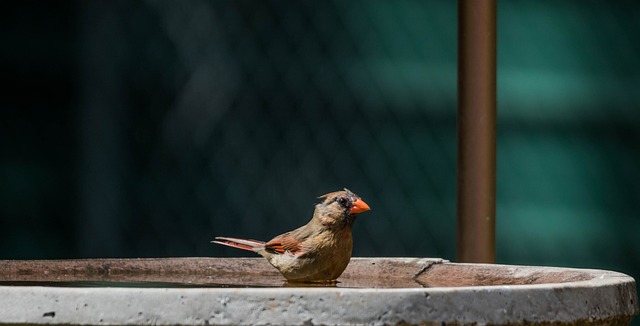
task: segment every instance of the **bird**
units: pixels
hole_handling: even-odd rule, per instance
[[[358,195],[345,188],[343,190],[330,193],[317,197],[323,200],[316,205],[312,218],[307,224],[291,231],[281,234],[266,242],[257,240],[226,237],[215,237],[214,243],[254,252],[262,256],[286,278],[288,282],[301,283],[335,282],[348,265],[352,254],[353,241],[352,236],[352,227],[357,215],[371,209]]]

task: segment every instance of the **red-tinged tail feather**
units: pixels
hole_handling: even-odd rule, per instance
[[[259,248],[264,246],[265,242],[256,240],[248,239],[244,239],[225,237],[216,237],[214,241],[210,241],[213,243],[219,244],[236,248],[249,251],[254,251],[255,248]]]

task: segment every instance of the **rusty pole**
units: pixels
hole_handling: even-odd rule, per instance
[[[458,0],[458,109],[457,126],[458,130],[457,187],[457,258],[459,262],[495,263],[495,203],[496,151],[496,0]]]

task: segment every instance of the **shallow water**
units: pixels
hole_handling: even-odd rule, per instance
[[[62,260],[0,261],[0,286],[30,286],[99,288],[106,287],[151,288],[254,288],[277,287],[329,287],[352,288],[415,288],[423,286],[412,278],[421,266],[400,261],[378,261],[370,262],[360,259],[353,259],[350,265],[337,282],[325,283],[290,283],[274,268],[261,258],[161,258],[159,259],[96,259]]]
[[[194,284],[184,283],[162,282],[126,282],[104,281],[0,281],[0,286],[33,286],[56,287],[67,287],[90,288],[172,288],[242,288],[261,287],[256,285],[247,285],[217,284],[213,283],[207,284]],[[271,287],[269,286],[261,286],[264,287]]]
[[[290,283],[285,280],[263,279],[256,277],[250,281],[243,281],[240,279],[227,283],[217,282],[213,279],[208,282],[188,282],[145,281],[84,280],[76,278],[76,280],[55,281],[47,280],[10,280],[0,281],[0,286],[33,286],[56,287],[91,288],[262,288],[285,287],[327,287],[350,288],[419,288],[424,286],[412,280],[399,282],[395,282],[387,280],[382,280],[378,281],[370,279],[355,280],[345,279],[332,283]]]

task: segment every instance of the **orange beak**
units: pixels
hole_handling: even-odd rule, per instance
[[[352,214],[356,214],[364,212],[370,210],[370,209],[369,205],[359,198],[353,202],[353,203],[349,213]]]

